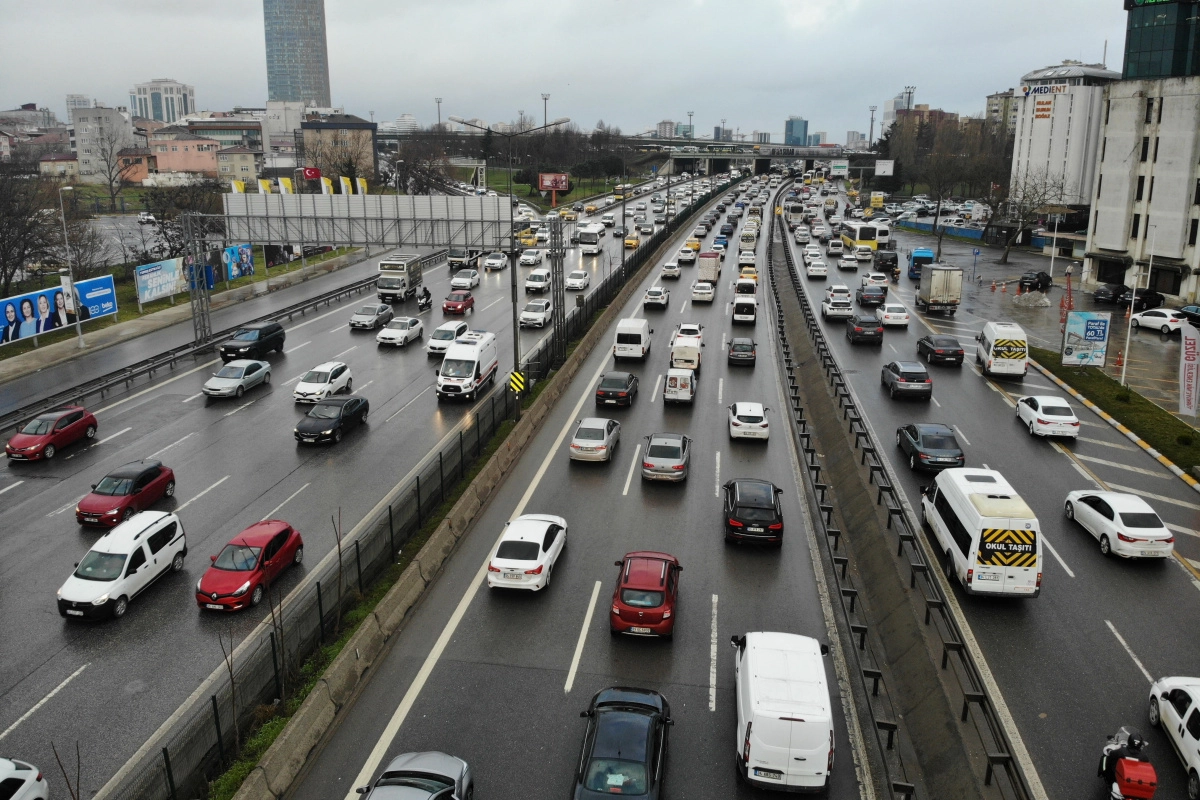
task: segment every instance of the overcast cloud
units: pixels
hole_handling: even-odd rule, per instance
[[[847,130],[868,131],[870,105],[878,105],[876,133],[884,102],[908,85],[916,85],[915,101],[962,114],[982,113],[986,94],[1016,86],[1024,73],[1068,59],[1100,62],[1107,38],[1109,67],[1120,71],[1126,16],[1118,0],[560,0],[325,0],[333,103],[352,113],[381,122],[411,112],[422,125],[436,122],[435,96],[443,97],[442,114],[508,122],[521,110],[540,119],[542,92],[550,92],[550,118],[566,116],[587,130],[601,119],[631,134],[666,119],[686,122],[690,110],[699,135],[710,134],[723,117],[730,129],[770,131],[778,143],[788,115],[808,118],[810,132],[827,131],[831,142],[844,143]],[[137,0],[0,0],[0,109],[34,101],[65,117],[65,94],[84,93],[109,105],[127,105],[129,87],[152,78],[169,77],[195,85],[200,107],[215,110],[266,104],[266,77],[261,0]]]

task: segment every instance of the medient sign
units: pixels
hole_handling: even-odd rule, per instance
[[[1021,88],[1026,98],[1032,95],[1052,95],[1066,92],[1068,88],[1068,84],[1055,84],[1051,85],[1038,85],[1034,86],[1026,85]]]

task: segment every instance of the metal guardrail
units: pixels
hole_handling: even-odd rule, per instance
[[[344,296],[349,297],[371,288],[378,276],[371,276],[326,292],[271,313],[214,333],[212,341],[203,345],[188,344],[177,347],[92,380],[53,394],[38,401],[0,415],[0,430],[15,426],[39,414],[65,405],[78,404],[91,397],[103,397],[111,390],[129,386],[140,378],[152,378],[159,370],[174,369],[178,361],[216,348],[244,325],[255,322],[290,320],[297,314],[301,315],[322,305],[328,305]],[[446,257],[447,250],[441,249],[419,259],[422,264],[430,265]]]
[[[1027,779],[1013,755],[1012,746],[971,652],[964,645],[964,638],[933,570],[941,567],[928,561],[922,540],[896,489],[897,483],[858,407],[804,290],[791,248],[786,238],[782,241],[786,273],[805,316],[807,331],[858,450],[862,452],[860,463],[868,468],[870,482],[877,487],[876,505],[884,505],[888,516],[887,529],[897,531],[897,557],[908,556],[910,576],[909,591],[920,591],[925,609],[924,623],[934,625],[942,643],[941,669],[953,668],[962,702],[961,722],[971,719],[985,757],[984,785],[996,784],[1002,797],[1017,800],[1031,800],[1034,796]],[[833,506],[826,498],[832,487],[820,481],[822,463],[813,444],[809,421],[805,419],[783,313],[779,305],[776,266],[768,249],[769,282],[776,301],[776,323],[789,390],[792,420],[802,447],[806,481],[817,503],[817,520],[828,555],[833,564],[837,592],[832,592],[859,647],[853,653],[887,771],[887,787],[893,798],[913,799],[919,790],[904,778],[903,765],[893,748],[898,719],[869,637],[870,623],[856,607],[857,591],[847,557],[838,553],[840,537],[845,533],[832,526]],[[773,217],[768,241],[773,243],[776,226]]]

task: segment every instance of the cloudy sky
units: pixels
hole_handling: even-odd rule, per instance
[[[565,116],[587,130],[601,119],[631,134],[665,119],[685,121],[692,110],[698,134],[708,134],[725,118],[730,129],[770,131],[779,142],[787,115],[805,116],[811,131],[827,131],[831,142],[844,142],[847,130],[868,131],[870,105],[880,106],[908,85],[916,85],[915,102],[965,114],[981,113],[987,93],[1016,86],[1024,73],[1068,59],[1100,62],[1107,39],[1109,67],[1120,70],[1126,17],[1120,0],[523,0],[325,0],[333,103],[377,122],[410,112],[424,125],[436,121],[435,95],[443,98],[442,114],[496,121],[514,120],[520,110],[541,118],[541,93],[550,92],[550,118]],[[0,0],[0,109],[34,101],[65,116],[65,94],[85,93],[109,105],[127,105],[130,86],[152,78],[169,77],[195,85],[201,108],[265,105],[267,85],[260,0]]]

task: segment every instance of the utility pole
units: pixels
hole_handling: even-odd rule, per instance
[[[695,138],[693,124],[692,126],[692,121],[694,113],[693,111],[688,111],[687,113],[689,121],[688,125],[687,136],[688,140],[693,140]]]
[[[548,127],[548,101],[550,97],[550,93],[542,93],[541,98],[543,99],[544,107],[544,116],[543,127]]]
[[[720,137],[720,141],[723,141],[725,138],[725,130],[726,118],[722,118],[721,120]]]
[[[442,101],[442,97],[435,97],[435,101],[437,105],[437,127],[439,134],[441,131],[441,119],[440,108]]]
[[[877,106],[871,104],[870,109],[871,116],[870,121],[869,132],[867,140],[868,149],[872,145],[875,120],[875,113],[877,109]]]

